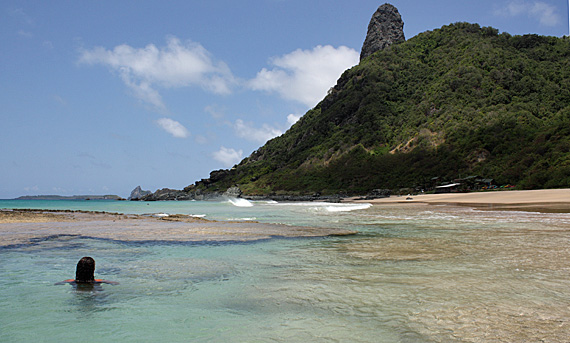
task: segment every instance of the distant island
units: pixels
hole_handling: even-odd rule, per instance
[[[51,195],[35,195],[31,196],[22,196],[15,199],[18,200],[126,200],[116,195],[75,195],[71,196]]]

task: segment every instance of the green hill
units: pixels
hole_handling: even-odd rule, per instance
[[[513,184],[522,189],[570,187],[570,39],[534,35],[512,36],[492,28],[466,23],[456,23],[418,36],[375,53],[344,73],[322,102],[308,112],[282,136],[272,139],[231,170],[214,172],[212,177],[190,188],[215,191],[238,185],[245,194],[293,193],[297,194],[332,193],[362,194],[377,188],[399,189],[405,187],[426,187],[434,176],[446,180],[473,175],[494,179],[498,184]]]

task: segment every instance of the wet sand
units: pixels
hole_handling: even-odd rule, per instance
[[[181,215],[174,215],[166,217],[156,217],[93,212],[29,210],[0,210],[0,246],[7,246],[32,243],[55,236],[67,235],[126,241],[180,241],[191,242],[210,241],[214,242],[241,241],[252,241],[279,237],[286,238],[335,236],[356,234],[354,231],[331,228],[320,228],[302,227],[241,221],[229,222],[213,221]]]
[[[433,205],[455,205],[476,207],[480,209],[499,210],[513,210],[537,212],[552,213],[570,213],[570,189],[550,189],[548,190],[506,191],[495,191],[464,193],[434,194],[425,194],[405,196],[392,196],[388,198],[369,200],[352,200],[358,202],[369,202],[376,205],[389,204],[394,204],[421,203]]]

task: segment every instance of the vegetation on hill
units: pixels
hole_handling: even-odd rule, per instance
[[[570,187],[570,39],[534,35],[512,36],[492,28],[466,23],[457,23],[422,34],[363,59],[360,64],[345,72],[323,101],[307,113],[283,135],[271,140],[214,183],[197,183],[198,188],[221,190],[237,184],[247,194],[293,193],[304,194],[319,192],[323,194],[341,193],[362,194],[376,188],[426,187],[435,176],[445,180],[474,175],[495,179],[498,184],[514,184],[523,189]]]

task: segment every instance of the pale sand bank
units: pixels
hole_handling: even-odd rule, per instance
[[[300,227],[252,222],[219,222],[179,215],[162,218],[155,218],[146,216],[126,215],[103,213],[30,210],[0,210],[0,246],[25,244],[54,236],[65,235],[89,237],[125,241],[185,241],[189,242],[210,241],[214,242],[233,241],[249,241],[281,237],[287,238],[302,237],[316,237],[346,235],[356,234],[354,231],[330,228],[322,228]]]
[[[426,194],[406,196],[392,196],[388,198],[369,200],[354,200],[358,202],[369,202],[375,204],[391,204],[420,203],[439,205],[445,204],[473,206],[479,208],[509,210],[518,210],[548,212],[557,212],[570,213],[570,189],[549,189],[547,190],[505,191],[496,191],[465,193],[435,194]]]

